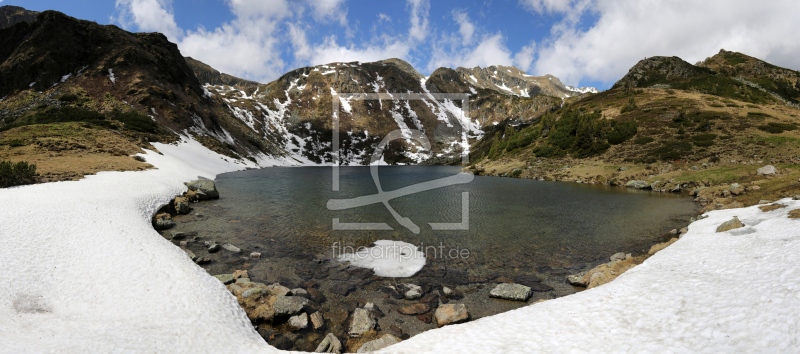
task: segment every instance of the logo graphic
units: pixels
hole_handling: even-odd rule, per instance
[[[383,204],[399,224],[416,234],[420,233],[420,227],[410,219],[399,214],[388,202],[393,199],[417,193],[458,184],[470,183],[474,178],[473,174],[462,173],[434,180],[418,183],[391,191],[384,191],[380,182],[377,162],[381,160],[385,148],[391,141],[399,139],[414,141],[426,150],[431,150],[431,143],[423,132],[413,129],[397,129],[385,136],[376,148],[370,160],[370,174],[379,193],[347,199],[330,199],[327,203],[328,210],[343,210],[375,204]],[[461,100],[463,109],[463,117],[455,117],[462,130],[462,146],[468,146],[467,135],[469,128],[467,124],[469,106],[467,94],[407,94],[363,93],[349,94],[344,93],[333,96],[333,137],[332,141],[333,155],[333,178],[332,188],[334,192],[339,190],[339,107],[340,99],[348,102],[352,100],[421,100],[425,99],[444,100]],[[428,223],[433,230],[469,230],[469,192],[462,192],[461,222]],[[394,230],[389,224],[380,222],[370,223],[352,223],[340,222],[340,218],[332,218],[333,230]],[[467,152],[462,149],[462,164],[467,164],[469,160]]]

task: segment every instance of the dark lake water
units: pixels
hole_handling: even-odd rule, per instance
[[[339,191],[332,191],[332,169],[328,167],[274,168],[219,174],[216,182],[222,198],[203,206],[205,219],[195,221],[205,238],[234,244],[247,249],[257,248],[266,256],[308,259],[334,255],[351,247],[370,246],[376,240],[399,240],[423,247],[431,265],[450,266],[458,264],[478,276],[487,268],[493,273],[502,272],[504,268],[553,269],[574,267],[604,259],[619,251],[637,253],[646,252],[650,245],[661,241],[668,230],[685,226],[697,210],[689,197],[591,185],[495,177],[476,176],[471,182],[434,189],[393,199],[389,202],[399,215],[408,218],[421,229],[417,235],[399,223],[382,203],[343,210],[329,210],[327,204],[330,199],[351,198],[378,193],[368,167],[344,167],[340,168]],[[386,191],[458,174],[460,168],[448,166],[394,166],[380,168],[380,182]],[[462,192],[469,192],[468,230],[433,230],[428,223],[456,223],[462,221]],[[332,230],[335,217],[342,223],[385,223],[394,230]]]
[[[328,210],[329,200],[354,198],[372,195],[378,192],[368,167],[344,167],[340,169],[339,190],[333,191],[332,167],[305,167],[300,168],[270,168],[222,174],[217,177],[220,200],[192,204],[192,213],[175,217],[178,231],[197,232],[197,238],[190,238],[186,246],[200,257],[209,257],[211,262],[202,266],[212,274],[232,273],[234,269],[246,269],[253,281],[307,289],[312,302],[307,312],[319,311],[325,319],[325,328],[288,333],[280,322],[258,324],[258,331],[272,344],[283,349],[313,351],[325,333],[332,332],[340,338],[348,338],[346,331],[349,314],[368,303],[376,304],[386,315],[378,320],[381,331],[403,338],[437,327],[430,311],[415,317],[401,314],[399,308],[417,301],[400,299],[390,289],[399,283],[409,282],[421,286],[431,304],[447,300],[437,297],[445,285],[459,294],[451,300],[465,304],[472,320],[510,310],[527,304],[570,294],[580,290],[564,282],[565,275],[587,270],[618,252],[644,254],[652,244],[666,240],[670,229],[684,227],[698,211],[689,197],[579,184],[477,176],[469,183],[452,185],[398,197],[389,201],[396,217],[381,203],[340,210]],[[370,247],[377,239],[402,241],[421,247],[426,257],[426,265],[412,277],[399,279],[374,276],[371,270],[349,266],[333,257],[361,246]],[[456,176],[461,169],[445,166],[380,167],[379,179],[384,191],[391,192],[421,183]],[[489,293],[496,283],[511,281],[531,286],[535,293],[527,302],[492,299]],[[383,223],[388,230],[334,230],[334,218],[341,223]],[[203,241],[233,244],[243,250],[238,253],[226,249],[209,255]],[[469,226],[463,230],[433,230],[429,223],[459,223],[466,214]],[[417,234],[396,220],[403,220],[406,225],[420,227]],[[462,209],[464,192],[468,194],[467,213]],[[262,253],[260,258],[247,257],[253,251]]]

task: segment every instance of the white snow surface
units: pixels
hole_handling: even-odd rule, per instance
[[[234,298],[221,283],[191,261],[187,255],[153,230],[149,219],[159,207],[187,189],[182,183],[200,176],[212,178],[218,173],[245,168],[244,164],[225,161],[223,157],[207,149],[195,141],[186,139],[179,145],[152,144],[164,155],[149,151],[140,155],[159,169],[137,172],[102,172],[79,181],[59,182],[0,189],[0,239],[3,245],[0,249],[0,336],[0,353],[31,353],[214,352],[274,352],[256,332]]]
[[[572,295],[536,304],[474,321],[422,333],[382,351],[389,353],[443,352],[474,353],[551,352],[622,352],[725,353],[742,352],[797,353],[800,343],[800,220],[787,218],[788,210],[800,208],[800,201],[779,200],[788,207],[765,213],[754,207],[709,212],[708,218],[692,223],[687,234],[675,243],[608,284]],[[717,226],[737,215],[747,227],[721,233],[715,232]]]
[[[116,80],[115,76],[113,72],[113,69],[109,68],[108,70],[109,76],[110,81],[115,84]]]
[[[386,277],[408,277],[412,276],[421,270],[426,264],[425,254],[414,245],[403,241],[379,240],[374,242],[374,247],[361,247],[353,251],[356,252],[342,254],[337,257],[341,261],[349,261],[351,265],[358,267],[372,269],[377,276]]]

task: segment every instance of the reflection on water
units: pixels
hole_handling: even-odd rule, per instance
[[[390,204],[401,216],[409,218],[422,229],[416,235],[400,224],[381,203],[345,210],[327,210],[328,199],[351,198],[376,193],[377,189],[367,167],[341,167],[340,172],[340,191],[332,191],[332,169],[328,167],[275,168],[221,174],[216,179],[221,199],[212,203],[198,204],[206,217],[193,226],[203,232],[205,238],[242,246],[255,245],[267,256],[307,259],[335,256],[344,247],[368,246],[379,239],[400,240],[424,247],[431,264],[464,267],[477,274],[485,270],[497,273],[506,268],[561,268],[595,262],[619,251],[644,252],[669,229],[685,225],[696,211],[690,198],[600,186],[506,178],[476,176],[473,182],[426,191],[393,199]],[[447,166],[380,167],[380,182],[386,191],[457,174],[460,168]],[[461,222],[462,192],[469,192],[469,230],[432,230],[428,223]],[[387,223],[394,230],[332,230],[334,217],[345,223]],[[465,249],[470,257],[453,262],[452,256],[463,257]]]

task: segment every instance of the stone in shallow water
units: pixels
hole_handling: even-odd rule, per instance
[[[521,301],[526,301],[530,298],[531,294],[531,288],[523,285],[510,283],[503,283],[497,285],[492,291],[491,289],[490,296],[492,297],[510,300]]]
[[[422,296],[423,290],[420,286],[413,284],[407,283],[398,285],[398,290],[402,293],[404,298],[408,300],[413,300],[418,299]]]
[[[230,284],[234,282],[234,278],[233,274],[221,274],[213,276],[222,282],[226,285]]]
[[[290,317],[287,323],[292,330],[298,330],[306,328],[308,325],[309,319],[307,314],[305,313],[300,313],[302,314]]]
[[[227,244],[223,244],[222,247],[223,248],[228,251],[236,253],[241,252],[241,249],[229,243],[225,243]]]
[[[342,349],[342,345],[339,339],[332,333],[328,333],[323,339],[318,346],[314,352],[321,353],[333,353],[340,354]]]
[[[219,194],[217,189],[213,180],[205,179],[200,179],[185,183],[189,190],[201,192],[200,200],[215,199],[219,199]]]
[[[355,353],[367,353],[379,350],[400,342],[400,338],[397,337],[391,334],[385,334],[377,339],[364,343]]]
[[[362,335],[366,332],[374,328],[376,323],[369,311],[361,308],[356,308],[353,312],[351,319],[350,325],[348,330],[348,334],[353,337],[358,337]]]
[[[210,253],[215,253],[221,250],[221,246],[218,244],[212,244],[208,247],[207,251]]]
[[[434,314],[438,328],[449,324],[453,324],[463,322],[469,320],[469,312],[468,312],[465,304],[441,304],[437,309]]]
[[[310,315],[310,319],[313,327],[314,329],[318,329],[322,327],[324,325],[324,321],[323,317],[321,313],[317,311]]]
[[[416,303],[418,304],[413,304],[401,307],[398,310],[398,312],[404,315],[417,315],[425,313],[430,311],[432,309],[429,305],[421,303]]]
[[[295,296],[278,296],[278,297],[274,305],[275,316],[286,315],[293,315],[299,313],[308,302],[308,300],[304,298]]]

